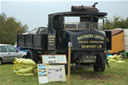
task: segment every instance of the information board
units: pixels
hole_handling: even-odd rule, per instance
[[[42,60],[43,64],[66,64],[67,63],[66,56],[67,55],[42,55]]]
[[[66,81],[65,69],[64,65],[47,65],[48,73],[48,80],[49,82],[54,81]]]
[[[38,76],[39,84],[48,83],[48,75],[47,68],[45,64],[39,64],[37,65],[38,69],[37,68],[38,72]]]

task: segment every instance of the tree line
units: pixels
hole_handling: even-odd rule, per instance
[[[13,17],[8,17],[4,14],[6,13],[1,13],[0,16],[0,44],[14,44],[16,41],[16,37],[19,32],[23,32],[22,33],[28,30],[28,26],[26,24],[24,25],[20,24],[22,23],[18,21]]]
[[[114,15],[113,20],[110,20],[108,18],[104,24],[103,30],[104,29],[108,29],[109,30],[117,28],[128,29],[128,17],[124,19],[118,16],[115,16]]]
[[[28,26],[26,24],[24,25],[20,22],[15,19],[17,18],[12,17],[8,17],[3,13],[1,13],[0,16],[0,44],[14,44],[16,41],[16,37],[19,32],[22,33],[26,32],[28,30]],[[104,29],[106,30],[107,29],[109,30],[117,28],[128,29],[128,17],[124,19],[120,17],[116,17],[118,16],[114,17],[113,16],[113,20],[106,20],[106,22],[105,22],[103,27],[101,28]]]

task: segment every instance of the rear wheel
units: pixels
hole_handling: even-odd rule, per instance
[[[29,58],[33,60],[37,63],[38,63],[38,57],[36,51],[32,50],[29,50],[27,54],[27,58]]]
[[[104,72],[105,68],[105,62],[102,56],[98,55],[96,61],[96,62],[93,67],[93,68],[95,72]]]
[[[2,63],[2,59],[0,59],[0,66]]]

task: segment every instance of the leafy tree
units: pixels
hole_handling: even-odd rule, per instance
[[[103,29],[113,29],[117,28],[128,29],[128,17],[125,19],[124,19],[120,17],[116,17],[118,16],[114,17],[113,16],[113,20],[106,20],[105,25],[104,23],[104,27],[101,28]]]
[[[3,13],[1,13],[0,16],[0,43],[14,44],[16,40],[16,37],[19,32],[22,33],[28,30],[28,29],[27,25],[22,25],[20,21],[19,23],[14,17],[8,17]]]

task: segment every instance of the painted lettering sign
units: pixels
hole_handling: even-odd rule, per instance
[[[104,40],[104,37],[100,35],[92,34],[88,34],[86,35],[82,35],[78,37],[77,36],[77,40],[81,40],[87,38],[93,38],[97,39]]]
[[[93,34],[87,34],[85,35],[81,35],[77,37],[78,45],[79,43],[80,48],[88,48],[86,49],[90,48],[88,49],[98,48],[99,49],[104,48],[104,45],[105,37],[101,35]]]
[[[48,49],[50,50],[54,50],[56,45],[55,44],[55,34],[49,34],[48,37]]]

